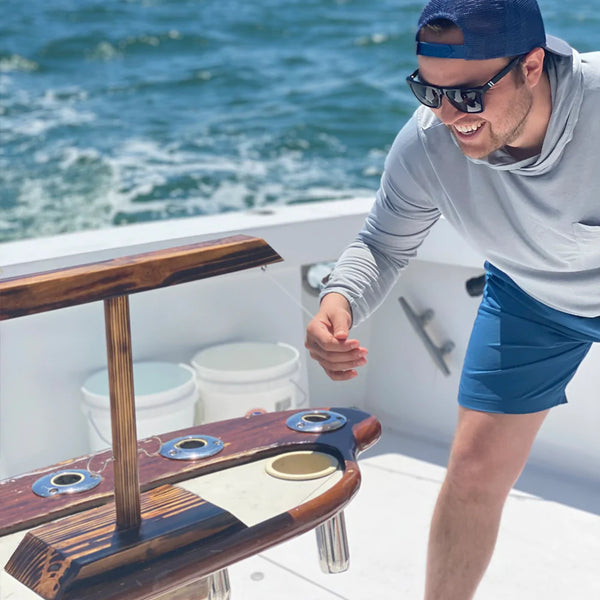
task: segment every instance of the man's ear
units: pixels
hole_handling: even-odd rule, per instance
[[[545,57],[545,50],[541,46],[530,51],[521,61],[521,66],[523,70],[523,74],[530,87],[534,87],[539,81],[543,72],[544,61]]]

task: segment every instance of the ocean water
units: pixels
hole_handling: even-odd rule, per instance
[[[131,223],[374,194],[388,148],[416,105],[403,80],[414,68],[414,27],[423,2],[402,0],[83,0],[0,0],[0,242]],[[540,0],[548,31],[565,38],[581,51],[600,49],[600,0]]]

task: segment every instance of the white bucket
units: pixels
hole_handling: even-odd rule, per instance
[[[162,362],[141,362],[133,364],[134,390],[135,397],[137,436],[140,439],[193,426],[198,392],[194,370],[187,365]],[[94,374],[87,379],[81,389],[83,396],[81,407],[88,420],[89,438],[90,447],[92,452],[107,448],[112,444],[108,374],[106,369]]]
[[[263,409],[270,412],[290,409],[303,405],[307,399],[299,384],[300,371],[299,352],[292,346],[282,343],[239,342],[219,345],[207,348],[197,353],[190,362],[196,371],[201,406],[203,411],[203,422],[210,422],[243,416],[252,409]]]

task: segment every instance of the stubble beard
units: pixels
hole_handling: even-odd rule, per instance
[[[503,147],[512,145],[521,135],[524,129],[533,104],[533,94],[526,86],[522,86],[519,93],[512,106],[507,112],[504,121],[494,128],[488,120],[485,125],[487,138],[482,143],[479,147],[463,144],[454,134],[453,127],[447,126],[464,155],[470,158],[477,159],[483,159]]]

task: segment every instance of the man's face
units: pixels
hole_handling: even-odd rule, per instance
[[[464,154],[472,158],[484,158],[494,151],[506,146],[518,147],[525,128],[532,104],[533,98],[531,90],[517,73],[511,72],[484,94],[484,111],[477,114],[468,114],[459,111],[451,105],[444,96],[441,108],[431,109],[450,131]],[[508,64],[509,58],[500,58],[485,60],[474,60],[452,59],[418,56],[419,76],[429,84],[441,87],[477,87],[483,85]],[[460,30],[454,29],[440,34],[435,34],[425,31],[421,33],[420,41],[454,44],[462,44],[464,40]],[[517,65],[516,72],[521,66]]]

